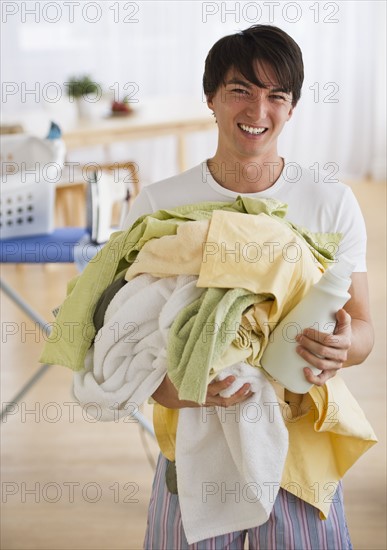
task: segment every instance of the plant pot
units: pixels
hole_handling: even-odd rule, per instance
[[[78,115],[79,118],[83,120],[94,120],[102,118],[105,116],[107,116],[110,110],[110,96],[106,95],[102,95],[96,102],[94,95],[89,101],[86,97],[81,97],[76,99],[76,103]]]

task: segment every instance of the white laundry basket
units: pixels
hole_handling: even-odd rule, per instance
[[[0,204],[0,239],[14,238],[51,233],[54,228],[55,176],[62,168],[64,159],[64,146],[62,140],[49,140],[21,134],[21,135],[0,136],[1,183]]]

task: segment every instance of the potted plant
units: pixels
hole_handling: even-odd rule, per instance
[[[75,100],[80,118],[95,118],[95,114],[99,112],[100,109],[96,109],[96,105],[101,99],[103,94],[101,85],[91,79],[89,75],[82,75],[84,76],[77,77],[73,76],[66,82],[67,94],[72,102]]]

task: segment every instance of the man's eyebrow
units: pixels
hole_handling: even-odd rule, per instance
[[[224,83],[227,85],[230,84],[235,84],[244,86],[247,88],[252,88],[252,84],[247,81],[242,80],[237,78],[232,78]]]
[[[248,81],[243,80],[236,78],[232,78],[225,82],[225,85],[233,84],[237,85],[241,85],[247,88],[251,89],[254,85]],[[283,87],[278,86],[276,87],[271,88],[269,85],[268,88],[271,92],[277,93],[275,92],[281,92],[287,94],[291,93]]]
[[[269,88],[270,90],[270,92],[281,92],[286,94],[290,94],[290,91],[289,91],[282,87],[277,87],[273,88]]]

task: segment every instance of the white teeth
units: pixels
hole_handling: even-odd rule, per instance
[[[257,128],[248,126],[244,124],[239,124],[239,127],[243,130],[251,134],[256,135],[261,134],[267,129],[265,128]]]

